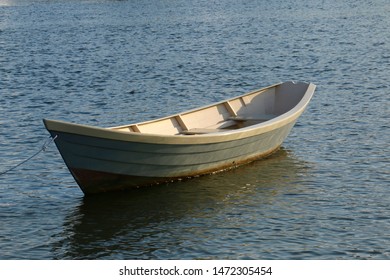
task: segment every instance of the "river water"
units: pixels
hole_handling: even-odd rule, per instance
[[[0,259],[390,259],[390,85],[390,2],[386,0],[241,1],[237,0],[130,0],[126,1],[88,0],[0,0],[0,172],[6,172],[0,176]],[[53,144],[26,163],[10,171],[6,171],[39,151],[49,136],[42,123],[42,118],[58,119],[92,125],[113,126],[171,114],[227,98],[282,81],[288,80],[312,82],[318,85],[314,98],[279,151],[271,157],[227,172],[129,192],[89,197],[84,197],[66,168]]]

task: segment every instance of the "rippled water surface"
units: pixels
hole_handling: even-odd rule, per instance
[[[390,259],[390,131],[390,2],[386,0],[360,1],[344,0],[282,1],[130,0],[126,1],[0,0],[0,172],[4,172],[38,151],[49,136],[42,124],[42,117],[94,125],[111,126],[149,119],[207,104],[281,81],[293,80],[313,82],[318,86],[315,96],[279,152],[269,158],[227,172],[119,194],[84,197],[64,165],[54,145],[21,166],[0,176],[0,259]]]

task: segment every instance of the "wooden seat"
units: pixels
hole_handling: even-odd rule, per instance
[[[181,131],[181,134],[189,135],[204,134],[214,133],[226,131],[226,129],[217,129],[199,128],[194,128],[192,129]]]
[[[263,115],[247,116],[235,116],[229,117],[229,120],[232,120],[240,122],[249,121],[267,121],[272,119],[276,117],[277,117],[277,115],[269,114],[261,114]]]

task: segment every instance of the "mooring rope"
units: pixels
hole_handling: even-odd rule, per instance
[[[16,165],[2,172],[0,172],[0,176],[4,175],[8,173],[13,170],[29,161],[35,157],[42,152],[46,150],[49,145],[59,136],[55,135],[54,137],[50,136],[49,138],[51,139],[46,140],[41,149],[34,154],[28,158],[22,161]]]

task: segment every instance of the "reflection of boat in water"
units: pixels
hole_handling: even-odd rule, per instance
[[[44,120],[45,125],[51,134],[67,166],[82,190],[86,194],[133,188],[210,173],[243,164],[269,155],[279,148],[299,117],[304,111],[313,95],[315,88],[315,84],[286,82],[255,91],[227,100],[190,111],[151,121],[109,128],[82,125],[50,120]]]
[[[103,196],[87,196],[82,199],[80,205],[68,214],[64,223],[63,238],[54,245],[53,252],[59,259],[150,259],[167,258],[168,250],[193,250],[184,246],[189,239],[205,242],[216,232],[204,232],[209,227],[213,231],[229,222],[226,217],[232,218],[230,213],[238,212],[243,213],[261,209],[266,212],[275,199],[286,191],[299,188],[296,182],[309,171],[307,164],[297,159],[290,153],[283,148],[269,158],[251,163],[244,168],[239,168],[209,176],[204,176],[180,182],[169,183],[169,187],[162,185],[145,188],[136,189],[118,193],[108,193]],[[170,258],[181,258],[177,255],[170,255]]]

